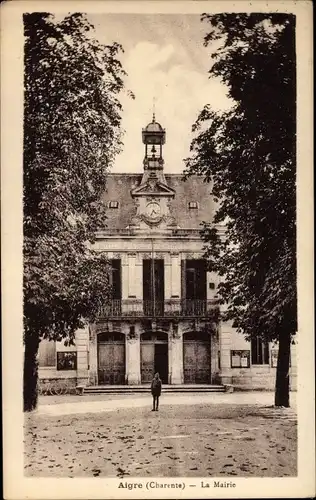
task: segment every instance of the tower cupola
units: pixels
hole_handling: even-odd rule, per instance
[[[145,145],[144,169],[153,171],[158,170],[162,170],[164,162],[162,152],[162,147],[165,143],[166,132],[160,124],[156,121],[154,112],[152,121],[146,127],[142,129],[142,140]]]

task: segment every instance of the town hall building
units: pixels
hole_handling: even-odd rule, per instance
[[[112,300],[104,304],[97,322],[76,333],[76,345],[71,347],[45,340],[41,342],[39,353],[39,375],[41,384],[64,383],[70,386],[136,386],[149,384],[155,372],[159,372],[164,385],[224,385],[231,384],[237,388],[252,389],[274,389],[278,346],[258,340],[249,342],[229,324],[218,320],[220,309],[217,293],[218,279],[216,275],[207,271],[206,262],[203,258],[203,243],[200,236],[201,222],[212,222],[216,206],[210,192],[210,186],[196,175],[184,180],[182,174],[168,174],[164,172],[163,148],[167,133],[154,117],[142,131],[144,150],[143,171],[138,174],[109,174],[103,199],[108,208],[106,226],[98,232],[95,249],[106,254],[111,264]],[[291,365],[291,387],[296,388],[295,346],[292,346]],[[225,227],[218,227],[218,231],[224,231]]]

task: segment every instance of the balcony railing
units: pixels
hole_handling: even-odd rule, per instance
[[[173,299],[162,301],[152,301],[132,299],[126,300],[112,300],[101,308],[100,317],[110,317],[114,318],[129,317],[205,317],[210,316],[219,303],[216,299],[210,300],[189,300]]]

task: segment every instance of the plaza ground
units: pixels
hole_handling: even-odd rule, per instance
[[[228,394],[219,393],[184,395],[180,394],[162,394],[159,412],[151,412],[151,394],[122,395],[46,396],[40,398],[38,411],[25,415],[25,474],[29,476],[48,477],[94,477],[110,476],[119,478],[158,476],[173,477],[181,476],[202,477],[272,477],[295,476],[297,472],[297,429],[295,392],[291,396],[291,408],[273,408],[273,392],[249,392]]]

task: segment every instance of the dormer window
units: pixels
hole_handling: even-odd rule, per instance
[[[109,208],[116,209],[119,207],[119,202],[117,201],[109,201],[108,206]]]
[[[190,201],[188,204],[188,208],[191,209],[198,209],[198,202],[194,201]]]

